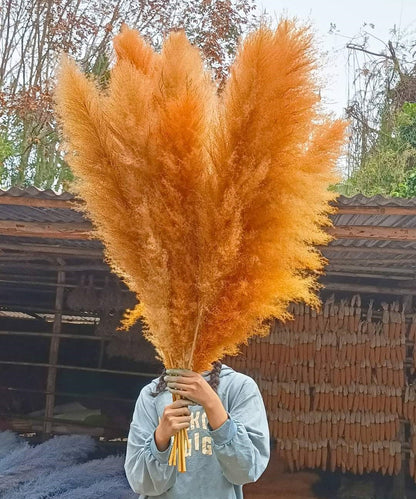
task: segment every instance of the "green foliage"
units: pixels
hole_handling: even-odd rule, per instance
[[[69,183],[73,179],[73,175],[63,158],[59,148],[59,137],[54,123],[44,123],[41,127],[36,120],[36,116],[21,116],[16,114],[9,117],[8,126],[3,128],[3,133],[0,137],[0,181],[2,186],[6,188],[13,186],[25,187],[34,185],[42,189],[52,188],[57,189],[65,183]]]
[[[375,146],[363,160],[361,167],[355,170],[349,178],[338,186],[338,192],[347,195],[353,195],[359,193],[369,196],[380,194],[385,196],[408,197],[416,196],[416,103],[406,102],[398,113],[389,115],[382,121],[379,132],[378,140]]]
[[[412,147],[412,148],[416,148],[416,103],[406,102],[403,106],[402,111],[398,113],[396,122],[397,132],[397,140],[403,145],[408,145]]]
[[[12,142],[8,139],[7,135],[4,133],[5,134],[0,134],[0,168],[3,168],[4,161],[8,158],[14,154],[14,150]]]
[[[84,68],[85,73],[92,76],[96,81],[101,88],[107,88],[110,76],[110,60],[108,54],[104,53],[99,53],[93,62],[93,63]]]
[[[7,169],[5,165],[9,158],[13,157],[15,153],[15,148],[13,147],[13,143],[9,138],[6,130],[2,130],[0,134],[0,185],[3,184],[3,180],[7,177]]]
[[[399,183],[395,190],[391,194],[392,196],[399,197],[416,197],[416,168],[407,173],[405,177],[403,182]]]
[[[347,44],[349,69],[355,74],[350,83],[350,97],[346,110],[347,117],[350,121],[350,133],[347,160],[348,178],[338,186],[338,190],[349,195],[360,193],[370,196],[376,194],[388,196],[414,196],[413,175],[416,170],[416,91],[415,41],[414,28],[399,31],[396,27],[390,30],[389,40],[382,40],[375,35],[373,24],[364,23],[359,32]]]
[[[374,151],[362,167],[356,171],[353,175],[342,184],[343,193],[349,195],[361,193],[367,196],[373,196],[379,194],[386,196],[391,196],[399,184],[403,182],[407,171],[409,163],[416,163],[416,151],[411,148],[402,151],[389,148]]]

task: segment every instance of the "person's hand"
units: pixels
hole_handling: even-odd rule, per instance
[[[171,393],[192,401],[203,406],[208,405],[217,396],[215,392],[204,378],[199,374],[190,370],[184,369],[167,369],[165,379],[168,389]]]
[[[190,413],[188,406],[193,404],[190,400],[180,399],[165,407],[163,414],[155,431],[155,440],[157,448],[161,451],[165,450],[169,447],[170,438],[184,428],[188,428],[191,420]]]
[[[165,379],[167,383],[168,390],[173,394],[197,403],[204,407],[208,420],[212,428],[215,429],[222,425],[228,417],[221,401],[217,394],[203,377],[199,374],[190,370],[184,369],[167,369]]]

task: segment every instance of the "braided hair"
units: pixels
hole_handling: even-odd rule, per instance
[[[217,392],[220,380],[220,374],[222,366],[221,361],[216,361],[213,363],[213,367],[209,374],[209,378],[208,383],[215,392]],[[150,394],[155,397],[166,389],[168,383],[165,381],[166,369],[164,368],[161,374],[157,385],[155,391]]]

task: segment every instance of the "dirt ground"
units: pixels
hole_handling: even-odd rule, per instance
[[[272,450],[270,462],[268,467],[260,479],[254,484],[249,484],[244,487],[244,499],[314,499],[318,497],[312,491],[312,485],[319,480],[318,475],[310,472],[303,472],[291,473],[285,470],[283,462],[278,456],[276,450]]]

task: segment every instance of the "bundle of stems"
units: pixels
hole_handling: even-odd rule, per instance
[[[219,92],[197,49],[190,44],[183,32],[172,32],[158,54],[135,31],[125,27],[113,42],[117,57],[106,88],[101,88],[67,57],[62,58],[56,90],[56,108],[63,127],[68,161],[77,177],[73,187],[86,202],[86,213],[94,223],[94,236],[104,241],[106,261],[138,297],[138,306],[126,312],[120,329],[127,329],[140,318],[144,320],[146,337],[153,343],[166,368],[186,367],[201,372],[210,369],[212,362],[227,354],[234,355],[250,336],[268,334],[268,318],[288,318],[287,303],[301,300],[318,307],[318,279],[326,262],[315,247],[331,240],[324,227],[330,225],[331,202],[336,196],[327,186],[337,180],[334,167],[343,141],[345,123],[327,116],[319,106],[318,61],[310,28],[283,19],[275,30],[263,26],[247,37],[240,47],[223,91]]]
[[[186,472],[186,464],[185,453],[187,449],[189,450],[190,443],[189,442],[188,433],[186,427],[174,435],[173,441],[168,463],[172,466],[177,466],[178,472]],[[173,401],[177,400],[181,397],[174,395],[173,394]]]

